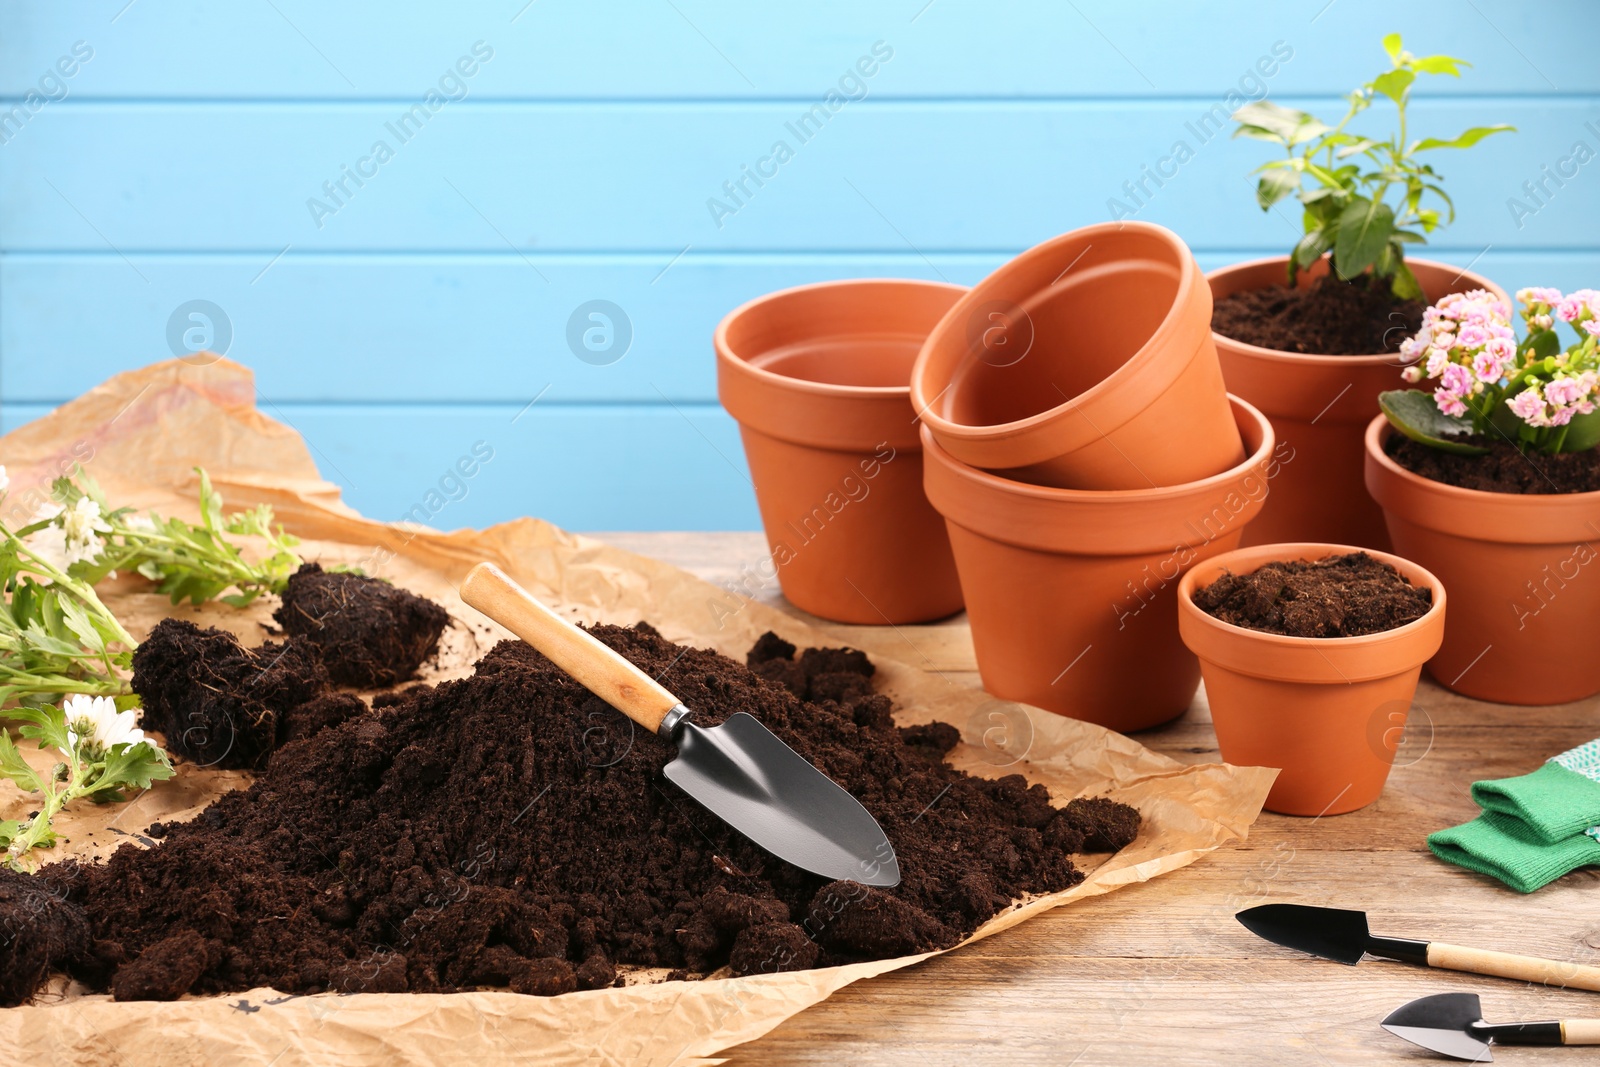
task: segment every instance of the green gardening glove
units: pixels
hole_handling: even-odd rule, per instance
[[[1523,820],[1487,810],[1483,815],[1465,824],[1431,834],[1427,840],[1429,847],[1439,858],[1467,869],[1494,877],[1520,892],[1529,893],[1580,867],[1600,864],[1600,825],[1553,842],[1543,841]]]
[[[1474,783],[1471,788],[1473,799],[1487,812],[1499,813],[1521,821],[1527,828],[1526,836],[1543,844],[1563,841],[1600,824],[1600,739],[1558,755],[1533,772],[1522,776]]]

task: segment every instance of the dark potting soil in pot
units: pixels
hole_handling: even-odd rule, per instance
[[[440,605],[385,581],[345,572],[324,571],[318,563],[306,563],[290,578],[274,617],[286,633],[313,641],[322,648],[329,675],[335,683],[366,689],[388,687],[412,677],[423,661],[434,652],[450,616]]]
[[[1264,632],[1299,637],[1322,638],[1354,637],[1394,629],[1422,617],[1432,606],[1431,589],[1414,586],[1390,565],[1361,551],[1312,561],[1301,560],[1273,561],[1245,575],[1225,574],[1192,595],[1195,606],[1226,623]]]
[[[169,750],[200,765],[234,769],[260,769],[279,745],[366,710],[360,698],[330,692],[330,681],[319,646],[300,636],[247,649],[229,631],[200,627],[186,620],[170,618],[160,621],[134,653],[132,686],[142,699],[141,727],[162,734]]]
[[[1365,276],[1349,283],[1327,274],[1305,289],[1277,286],[1236,292],[1215,302],[1211,327],[1218,333],[1241,342],[1283,352],[1340,355],[1370,355],[1398,351],[1401,343],[1419,330],[1426,304],[1419,300],[1398,300],[1384,283],[1369,286]]]
[[[523,643],[500,643],[468,678],[378,698],[372,711],[280,748],[252,787],[220,797],[191,822],[150,828],[156,847],[124,846],[101,864],[54,864],[33,877],[0,872],[0,926],[19,934],[0,946],[0,997],[15,1004],[46,970],[63,971],[120,999],[164,999],[269,986],[289,993],[443,991],[495,986],[541,995],[612,984],[619,964],[743,975],[894,956],[953,944],[1022,895],[1062,890],[1082,881],[1071,853],[1120,849],[1138,833],[1138,812],[1105,798],[1078,799],[1057,810],[1046,789],[1013,775],[995,781],[968,776],[940,760],[959,736],[948,724],[896,728],[888,699],[870,690],[871,665],[859,651],[806,650],[766,636],[752,653],[753,670],[711,651],[681,648],[642,625],[596,627],[591,632],[680,695],[707,726],[746,709],[862,801],[881,823],[897,853],[904,881],[889,891],[822,879],[774,859],[690,800],[660,775],[673,747],[633,725]]]
[[[1464,455],[1442,451],[1394,432],[1384,443],[1384,451],[1400,466],[1425,478],[1452,486],[1481,491],[1517,494],[1561,494],[1600,491],[1600,450],[1553,454],[1525,453],[1514,444],[1505,440],[1473,436],[1463,440],[1488,448],[1488,454]]]

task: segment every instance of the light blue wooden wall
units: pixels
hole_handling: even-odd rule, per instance
[[[709,335],[722,313],[762,291],[830,277],[896,275],[973,282],[1018,250],[1068,228],[1108,218],[1108,201],[1184,139],[1195,156],[1137,212],[1184,235],[1205,267],[1284,250],[1295,238],[1293,216],[1258,212],[1247,175],[1268,149],[1220,137],[1201,143],[1188,127],[1236,88],[1255,93],[1258,60],[1292,50],[1264,85],[1278,101],[1336,114],[1341,93],[1381,68],[1380,35],[1398,29],[1414,49],[1467,56],[1476,66],[1459,84],[1431,78],[1414,108],[1417,134],[1451,134],[1468,125],[1510,121],[1521,131],[1440,161],[1463,216],[1430,253],[1483,271],[1503,284],[1600,285],[1600,162],[1589,162],[1536,205],[1521,189],[1584,143],[1600,151],[1600,65],[1594,61],[1594,6],[1580,2],[1316,0],[1206,4],[1088,0],[723,3],[694,0],[318,3],[311,0],[111,1],[9,4],[0,9],[0,113],[0,177],[0,425],[14,427],[122,369],[170,356],[167,323],[180,304],[204,299],[223,309],[232,332],[228,355],[255,368],[264,410],[300,429],[353,505],[378,518],[400,517],[477,441],[496,456],[434,523],[448,527],[535,513],[574,529],[756,528],[757,517],[735,430],[716,403]],[[568,317],[591,299],[620,305],[632,326],[631,347],[614,363],[580,361],[566,343]],[[805,144],[785,126],[824,98],[874,47],[892,54]],[[783,139],[795,153],[732,214],[716,220],[706,203]],[[443,83],[448,99],[405,144],[388,129],[462,60],[474,73]],[[383,139],[394,154],[337,204],[321,190]],[[1516,219],[1511,197],[1539,210]]]

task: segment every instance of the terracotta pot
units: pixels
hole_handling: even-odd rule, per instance
[[[1502,494],[1448,486],[1405,470],[1383,452],[1382,444],[1393,431],[1381,414],[1369,423],[1365,438],[1365,485],[1382,508],[1396,551],[1433,570],[1450,590],[1452,605],[1441,648],[1428,664],[1429,673],[1445,687],[1474,698],[1510,704],[1541,705],[1573,702],[1600,692],[1600,657],[1587,647],[1600,614],[1600,492],[1541,495]]]
[[[1126,491],[1077,491],[1026,484],[981,471],[954,458],[923,427],[928,498],[945,517],[966,597],[973,642],[984,686],[990,693],[1125,732],[1164,723],[1186,711],[1199,683],[1198,663],[1179,640],[1174,603],[1179,576],[1197,561],[1236,547],[1243,528],[1259,510],[1269,485],[1263,467],[1274,445],[1269,423],[1256,410],[1234,398],[1233,416],[1252,455],[1227,472],[1181,486]]]
[[[1432,589],[1433,606],[1422,618],[1389,631],[1357,637],[1316,639],[1272,634],[1227,624],[1194,605],[1192,595],[1226,573],[1244,574],[1278,560],[1315,560],[1359,550],[1353,546],[1318,543],[1259,545],[1215,556],[1191,568],[1178,586],[1179,626],[1183,641],[1199,658],[1221,754],[1231,764],[1282,768],[1264,806],[1277,813],[1313,816],[1349,812],[1370,804],[1381,792],[1392,767],[1424,661],[1438,649],[1445,629],[1446,587],[1427,570],[1395,555],[1369,550],[1369,554],[1392,565],[1414,584]]]
[[[1390,545],[1381,512],[1365,491],[1362,475],[1365,426],[1379,412],[1377,397],[1383,391],[1405,387],[1400,378],[1401,361],[1397,353],[1358,356],[1291,353],[1258,347],[1213,333],[1228,390],[1263,410],[1272,422],[1278,440],[1280,473],[1273,483],[1272,501],[1246,534],[1246,545],[1280,542],[1322,541],[1385,549]],[[1236,264],[1207,274],[1213,297],[1218,300],[1237,292],[1285,284],[1287,256]],[[1418,259],[1407,259],[1430,303],[1452,292],[1487,289],[1506,299],[1504,291],[1482,276],[1444,264]],[[1302,289],[1328,272],[1325,259],[1299,275]]]
[[[1245,455],[1229,407],[1210,332],[1211,293],[1185,244],[1169,231],[1152,223],[1126,222],[1084,227],[1029,249],[983,280],[955,305],[927,338],[912,374],[912,400],[933,435],[955,460],[1020,481],[1063,488],[1110,490],[1178,485],[1228,471]]]
[[[966,290],[957,286],[918,281],[854,280],[804,286],[769,294],[737,308],[723,319],[715,331],[719,400],[738,422],[776,572],[785,597],[805,611],[835,621],[872,624],[920,622],[947,616],[962,609],[961,592],[944,526],[924,495],[921,448],[907,384],[912,363],[928,331]]]

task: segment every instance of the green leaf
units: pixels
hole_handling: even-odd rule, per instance
[[[1525,357],[1530,356],[1535,359],[1543,359],[1551,357],[1561,351],[1560,336],[1552,329],[1532,329],[1520,347],[1520,353]]]
[[[21,829],[21,823],[15,820],[0,820],[0,849],[7,848],[17,836]]]
[[[1305,234],[1295,246],[1291,255],[1291,270],[1307,269],[1327,252],[1331,246],[1330,234],[1324,229],[1319,228]]]
[[[1232,114],[1232,119],[1244,126],[1264,131],[1287,142],[1306,124],[1313,123],[1320,125],[1315,118],[1308,113],[1284,107],[1269,100],[1247,103]]]
[[[1448,416],[1440,412],[1432,396],[1423,391],[1406,389],[1382,392],[1379,397],[1380,408],[1392,426],[1407,437],[1438,449],[1464,455],[1488,454],[1489,449],[1453,439],[1471,433],[1473,427],[1469,419]]]
[[[1464,60],[1444,55],[1435,55],[1414,58],[1409,65],[1419,72],[1431,74],[1442,74],[1459,77],[1461,67],[1471,68],[1472,64]]]
[[[1381,201],[1371,201],[1355,196],[1340,216],[1334,251],[1334,261],[1339,277],[1345,280],[1351,280],[1373,265],[1389,243],[1394,230],[1392,209]]]
[[[1433,138],[1427,138],[1414,143],[1409,151],[1416,152],[1444,148],[1454,148],[1463,149],[1472,147],[1487,137],[1500,132],[1514,132],[1516,127],[1506,124],[1499,124],[1491,126],[1472,127],[1452,139],[1445,140]]]
[[[153,781],[169,779],[173,776],[174,770],[164,754],[149,741],[136,744],[120,744],[113,747],[104,760],[104,769],[94,782],[96,792],[114,789],[148,789]]]
[[[1371,83],[1372,88],[1399,104],[1403,103],[1406,92],[1415,80],[1415,73],[1402,67],[1377,76]]]
[[[1562,439],[1560,452],[1583,452],[1600,445],[1600,409],[1586,415],[1582,414],[1575,415],[1566,428],[1566,433]]]
[[[1395,265],[1392,275],[1391,290],[1396,297],[1403,300],[1420,300],[1424,298],[1423,290],[1410,268],[1404,261],[1398,244],[1394,249]]]
[[[1374,146],[1381,143],[1370,139],[1363,138],[1352,142],[1337,150],[1335,154],[1339,160],[1363,153]]]
[[[1259,206],[1264,210],[1268,210],[1276,203],[1293,192],[1298,187],[1300,180],[1300,173],[1294,170],[1285,168],[1268,170],[1260,178],[1257,188],[1257,198]]]
[[[1398,61],[1402,50],[1402,35],[1398,33],[1389,33],[1382,38],[1381,43],[1391,61]]]
[[[38,775],[28,764],[6,730],[0,728],[0,776],[9,779],[26,791],[41,793],[45,792],[45,785],[40,779]]]

